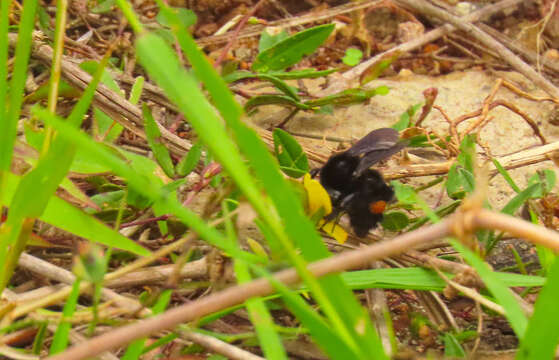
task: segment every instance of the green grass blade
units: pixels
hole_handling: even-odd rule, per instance
[[[275,325],[273,319],[268,310],[264,301],[260,298],[252,298],[245,302],[248,313],[252,323],[256,331],[263,352],[267,359],[283,360],[288,358],[282,343],[281,338],[275,329]],[[234,243],[239,244],[232,219],[228,216],[235,205],[224,201],[222,208],[226,219],[225,226],[228,237]],[[250,274],[249,267],[245,262],[239,261],[234,261],[234,270],[239,284],[247,283],[252,280],[252,275]]]
[[[378,288],[389,289],[416,290],[435,291],[442,292],[447,285],[446,281],[439,277],[437,273],[428,269],[416,267],[410,268],[401,268],[377,269],[354,271],[344,273],[340,275],[352,290],[358,290]],[[536,276],[530,276],[518,274],[499,272],[493,272],[494,276],[507,287],[526,287],[543,286],[546,281],[546,277]],[[199,321],[199,326],[206,324],[234,311],[244,306],[243,304],[231,307],[214,314],[206,316]],[[280,294],[276,294],[261,298],[266,301],[278,298]],[[307,286],[302,286],[296,291],[308,291]],[[452,279],[453,275],[448,274],[448,277]]]
[[[4,267],[0,275],[0,293],[7,284],[16,266],[19,256],[24,249],[36,218],[42,214],[52,196],[67,173],[72,163],[75,150],[71,144],[61,139],[55,139],[52,145],[35,167],[23,177],[14,194],[11,202],[7,220],[4,226],[10,231],[0,232],[0,263]],[[68,118],[68,122],[71,126],[78,127],[81,123],[92,99],[96,88],[108,60],[108,54],[100,64],[99,70],[94,76]]]
[[[134,360],[138,359],[143,352],[146,338],[142,338],[134,341],[129,345],[126,350],[124,355],[122,356],[121,360]],[[166,290],[161,293],[156,303],[152,308],[152,316],[162,313],[167,307],[171,299],[172,291],[170,290]]]
[[[556,260],[549,271],[546,284],[540,292],[534,308],[534,312],[529,322],[525,336],[521,339],[520,346],[516,359],[518,360],[541,359],[550,359],[554,358],[559,340],[559,321],[557,321],[557,299],[559,299],[559,261]]]
[[[69,341],[69,336],[71,328],[71,320],[75,312],[80,292],[80,280],[78,277],[72,286],[72,290],[67,299],[63,309],[62,317],[53,338],[53,340],[49,350],[49,354],[52,355],[62,352],[67,348]]]
[[[508,172],[500,163],[497,159],[493,158],[492,161],[494,165],[498,171],[503,177],[509,185],[516,193],[520,193],[520,189],[516,184]]]
[[[9,24],[9,10],[11,6],[11,0],[5,0],[0,2],[0,104],[6,104],[7,97],[8,81],[7,71],[8,69],[7,63],[9,46],[8,34]],[[6,119],[6,107],[2,107],[0,111],[0,116],[2,119]]]
[[[50,112],[55,112],[59,94],[59,87],[61,75],[61,64],[64,47],[64,37],[66,33],[66,26],[67,14],[68,0],[58,0],[56,10],[55,30],[54,34],[53,53],[49,83],[47,106]],[[45,139],[41,153],[44,154],[49,149],[53,134],[52,130],[47,126]]]
[[[32,33],[34,26],[35,16],[38,0],[26,0],[20,20],[18,38],[15,51],[15,58],[10,85],[8,104],[7,109],[7,116],[3,116],[0,122],[0,192],[2,191],[1,186],[3,181],[4,173],[10,171],[14,142],[16,137],[17,125],[21,111],[24,88],[27,76],[29,58],[31,49]],[[2,1],[2,5],[3,17],[8,17],[10,1]],[[3,62],[0,66],[7,68],[7,63]],[[7,77],[3,76],[1,81],[6,81]]]
[[[442,291],[447,285],[445,281],[438,276],[436,272],[428,269],[416,267],[408,268],[379,269],[355,271],[343,273],[342,277],[352,289],[365,289],[374,288],[397,289],[408,289],[430,291]],[[531,276],[500,272],[493,272],[494,276],[507,287],[526,286],[542,286],[545,282],[546,278],[537,276]],[[449,278],[454,277],[449,274]]]
[[[137,76],[130,92],[129,102],[133,104],[137,104],[139,102],[143,88],[144,82],[145,81],[144,77],[140,76]]]
[[[311,335],[316,341],[319,346],[327,353],[331,359],[352,359],[367,358],[355,351],[356,350],[344,342],[336,331],[325,319],[321,317],[317,311],[303,300],[300,295],[294,292],[283,284],[275,280],[267,273],[263,271],[258,271],[264,276],[268,278],[277,290],[290,310],[294,313],[309,330]],[[379,358],[372,355],[368,358],[377,359]]]
[[[169,151],[161,141],[161,133],[151,112],[148,106],[144,102],[142,109],[144,119],[145,131],[148,143],[153,152],[155,158],[167,176],[172,179],[175,175],[174,166]]]
[[[85,213],[80,209],[61,199],[53,195],[39,219],[47,223],[91,241],[130,252],[140,256],[148,256],[152,253],[145,248],[110,228],[92,216]],[[9,173],[6,179],[3,196],[0,200],[0,205],[7,205],[10,203],[18,185],[22,177]]]
[[[511,215],[521,207],[526,201],[532,197],[535,192],[541,188],[541,185],[538,183],[530,186],[520,192],[507,203],[503,208],[501,212],[505,214]]]
[[[245,304],[252,323],[257,333],[262,350],[267,359],[276,359],[278,360],[287,359],[287,355],[281,341],[281,338],[275,330],[273,319],[268,310],[264,301],[259,298],[254,298],[246,301]],[[250,275],[249,269],[246,263],[237,261],[234,265],[236,275],[240,284],[248,282],[252,279]]]

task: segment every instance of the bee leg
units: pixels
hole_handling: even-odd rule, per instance
[[[354,194],[351,194],[344,197],[335,204],[333,204],[333,210],[331,213],[324,217],[325,223],[325,224],[334,220],[336,225],[339,221],[344,211],[347,211],[347,207],[349,203],[354,196]]]

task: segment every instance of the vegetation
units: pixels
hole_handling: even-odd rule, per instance
[[[54,31],[51,27],[45,5],[37,0],[0,2],[0,63],[0,99],[3,104],[0,125],[0,203],[5,220],[0,227],[0,336],[2,357],[16,358],[20,355],[50,356],[54,359],[78,359],[121,347],[117,357],[131,360],[170,344],[182,344],[177,337],[199,345],[181,346],[177,353],[217,354],[216,339],[226,343],[224,354],[236,346],[246,357],[249,348],[269,359],[290,359],[287,341],[307,337],[330,359],[388,359],[402,349],[389,308],[368,312],[361,295],[375,289],[386,289],[444,293],[449,299],[459,294],[472,299],[478,313],[472,327],[442,328],[423,315],[411,314],[413,337],[423,340],[432,336],[446,357],[465,357],[480,334],[474,323],[485,316],[504,316],[519,341],[517,359],[552,359],[559,339],[555,300],[559,295],[559,263],[554,261],[559,239],[557,232],[539,225],[544,217],[535,202],[553,197],[557,187],[554,170],[535,172],[524,189],[515,182],[504,165],[492,157],[496,175],[503,177],[515,194],[500,210],[486,200],[489,167],[475,150],[481,124],[460,132],[455,123],[444,137],[428,131],[421,123],[432,109],[435,97],[411,106],[393,125],[409,145],[403,156],[413,149],[438,149],[452,160],[447,172],[423,188],[392,179],[397,200],[385,213],[382,228],[388,240],[334,256],[323,238],[335,238],[334,245],[344,245],[350,235],[338,224],[325,225],[323,218],[332,210],[327,192],[308,175],[313,167],[304,148],[284,125],[299,112],[332,113],[333,108],[366,102],[375,95],[391,96],[387,86],[369,86],[398,56],[388,57],[370,67],[358,86],[320,97],[309,97],[292,80],[322,78],[357,64],[363,53],[349,48],[339,69],[293,69],[301,60],[317,51],[334,32],[334,24],[318,25],[290,35],[284,32],[273,36],[263,31],[251,70],[228,69],[223,63],[219,73],[190,34],[197,17],[189,10],[172,8],[157,0],[157,27],[146,26],[127,0],[98,0],[92,12],[120,11],[133,33],[133,48],[139,68],[126,98],[116,77],[123,52],[115,40],[98,60],[69,65],[64,56],[68,1],[58,0]],[[493,270],[484,260],[507,233],[535,242],[540,268],[530,273],[516,252],[518,273]],[[369,268],[372,262],[386,260],[434,239],[444,241],[456,250],[449,259],[428,255],[422,267]],[[272,103],[292,110],[273,133],[268,145],[242,116]],[[196,133],[186,141],[163,126],[154,101],[145,101],[148,85],[160,89],[171,109]],[[15,291],[26,277],[17,273],[19,268],[27,268],[66,287],[49,288],[50,294],[24,302]],[[138,281],[128,287],[134,300],[108,288],[143,269],[163,269],[165,260],[172,263],[165,277],[143,291]],[[27,253],[26,249],[40,249],[58,256],[69,249],[52,242],[46,232],[54,226],[73,236],[74,260],[49,263]],[[46,45],[52,47],[49,81],[31,93],[25,90],[33,57],[40,59]],[[235,84],[256,79],[274,87],[273,94],[248,95],[244,107],[234,98]],[[235,314],[248,314],[236,334],[208,330],[206,326]],[[448,202],[433,209],[421,194],[442,182]],[[204,260],[204,281],[181,281],[180,271]],[[146,157],[128,150],[121,139],[131,134],[154,156]],[[98,99],[109,94],[125,106],[119,113]],[[192,205],[203,190],[211,194],[199,212]],[[9,341],[11,334],[31,334],[20,348]],[[512,217],[524,208],[532,223]],[[72,72],[87,79],[81,86],[69,76]],[[33,33],[39,27],[49,37],[44,42]],[[148,231],[142,234],[125,230],[144,225]],[[522,296],[539,293],[533,305]],[[248,235],[243,227],[253,227],[257,235]],[[227,277],[222,270],[227,265],[234,275]],[[77,345],[91,337],[90,347]],[[146,241],[152,233],[159,241]],[[214,292],[204,297],[207,287]],[[128,322],[141,317],[145,322]]]

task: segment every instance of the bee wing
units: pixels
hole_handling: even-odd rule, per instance
[[[363,156],[360,161],[358,166],[355,171],[355,173],[358,177],[360,175],[374,164],[380,161],[388,158],[402,149],[407,145],[407,141],[402,141],[395,144],[391,147],[387,149],[379,150],[375,150],[368,153]]]
[[[359,175],[374,164],[391,156],[399,151],[407,145],[407,141],[400,141],[398,132],[396,130],[389,128],[382,128],[380,129],[374,130],[361,139],[353,146],[347,150],[347,153],[354,156],[364,155],[361,159],[357,168],[354,173]]]
[[[385,150],[389,149],[398,143],[399,139],[399,135],[397,131],[393,129],[389,128],[380,128],[372,131],[361,139],[349,149],[347,151],[348,154],[355,156],[368,153],[374,151]]]

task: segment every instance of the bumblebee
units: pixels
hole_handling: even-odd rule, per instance
[[[338,217],[343,211],[349,215],[351,226],[357,236],[362,237],[366,236],[370,230],[376,227],[383,218],[383,213],[387,204],[394,198],[394,191],[385,181],[381,173],[369,168],[374,164],[391,156],[406,146],[406,141],[400,141],[398,132],[390,128],[383,128],[372,131],[347,150],[339,154],[333,155],[319,171],[320,182],[331,198],[333,210],[326,220],[332,220]]]

